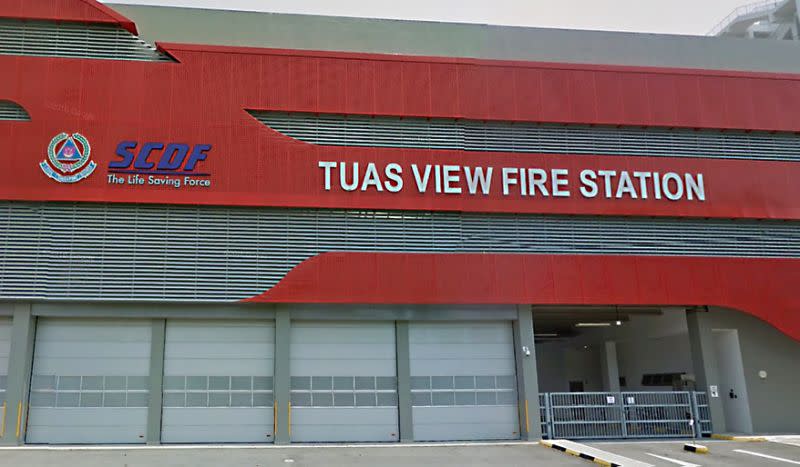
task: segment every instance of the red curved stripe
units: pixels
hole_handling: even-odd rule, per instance
[[[767,322],[796,340],[800,340],[800,295],[796,292],[800,279],[800,259],[788,259],[563,255],[358,253],[325,253],[301,263],[270,290],[245,301],[262,302],[431,304],[496,304],[718,306],[742,310]]]

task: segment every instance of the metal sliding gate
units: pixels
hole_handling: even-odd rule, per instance
[[[587,392],[583,393],[540,393],[540,413],[543,436],[551,439],[562,438],[572,439],[673,438],[693,438],[711,434],[711,424],[706,393],[702,392]]]

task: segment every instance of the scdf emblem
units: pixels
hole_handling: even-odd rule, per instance
[[[91,175],[97,166],[95,162],[90,161],[91,150],[89,142],[84,136],[79,133],[70,134],[62,133],[52,139],[47,150],[48,157],[40,163],[40,167],[47,176],[61,183],[75,183]]]

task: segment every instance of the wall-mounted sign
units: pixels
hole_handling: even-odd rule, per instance
[[[193,187],[211,187],[210,173],[204,173],[200,168],[200,163],[206,160],[213,146],[206,144],[197,144],[193,146],[181,143],[146,142],[140,145],[137,141],[124,141],[118,144],[115,154],[120,158],[109,163],[108,170],[107,183],[116,185],[151,186],[170,186],[174,188]]]
[[[578,196],[585,198],[678,200],[705,202],[706,197],[704,177],[702,173],[688,173],[592,169],[583,169],[576,175],[566,168],[545,169],[532,167],[507,167],[444,165],[433,164],[404,166],[396,162],[381,164],[371,162],[363,166],[356,162],[318,161],[318,167],[324,171],[323,183],[325,191],[364,192],[368,191],[397,193],[408,189],[428,194],[455,195],[489,195],[497,191],[504,196],[563,198]]]
[[[95,162],[90,160],[91,152],[91,147],[88,139],[79,133],[67,134],[69,133],[60,133],[51,140],[47,149],[47,158],[39,164],[41,169],[48,177],[60,183],[74,183],[84,179],[91,175],[97,166]]]

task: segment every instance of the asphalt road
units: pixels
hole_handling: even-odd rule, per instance
[[[218,467],[225,466],[248,467],[306,467],[311,466],[340,467],[471,466],[504,467],[508,466],[545,467],[591,466],[596,464],[535,444],[490,444],[419,446],[366,446],[212,447],[194,446],[190,447],[120,448],[107,447],[95,448],[0,448],[0,466],[51,467]],[[693,454],[682,450],[683,441],[657,442],[593,442],[585,444],[601,450],[655,466],[724,466],[728,467],[757,465],[761,467],[800,465],[800,446],[767,442],[737,442],[704,440],[702,444],[709,447],[711,452],[707,454]]]
[[[764,467],[800,465],[800,447],[792,445],[769,442],[742,442],[701,440],[697,443],[709,447],[710,452],[706,454],[699,454],[683,451],[683,441],[665,442],[602,442],[586,443],[591,446],[602,450],[656,466],[681,466],[688,467],[692,465],[705,467],[724,466],[760,466]]]

